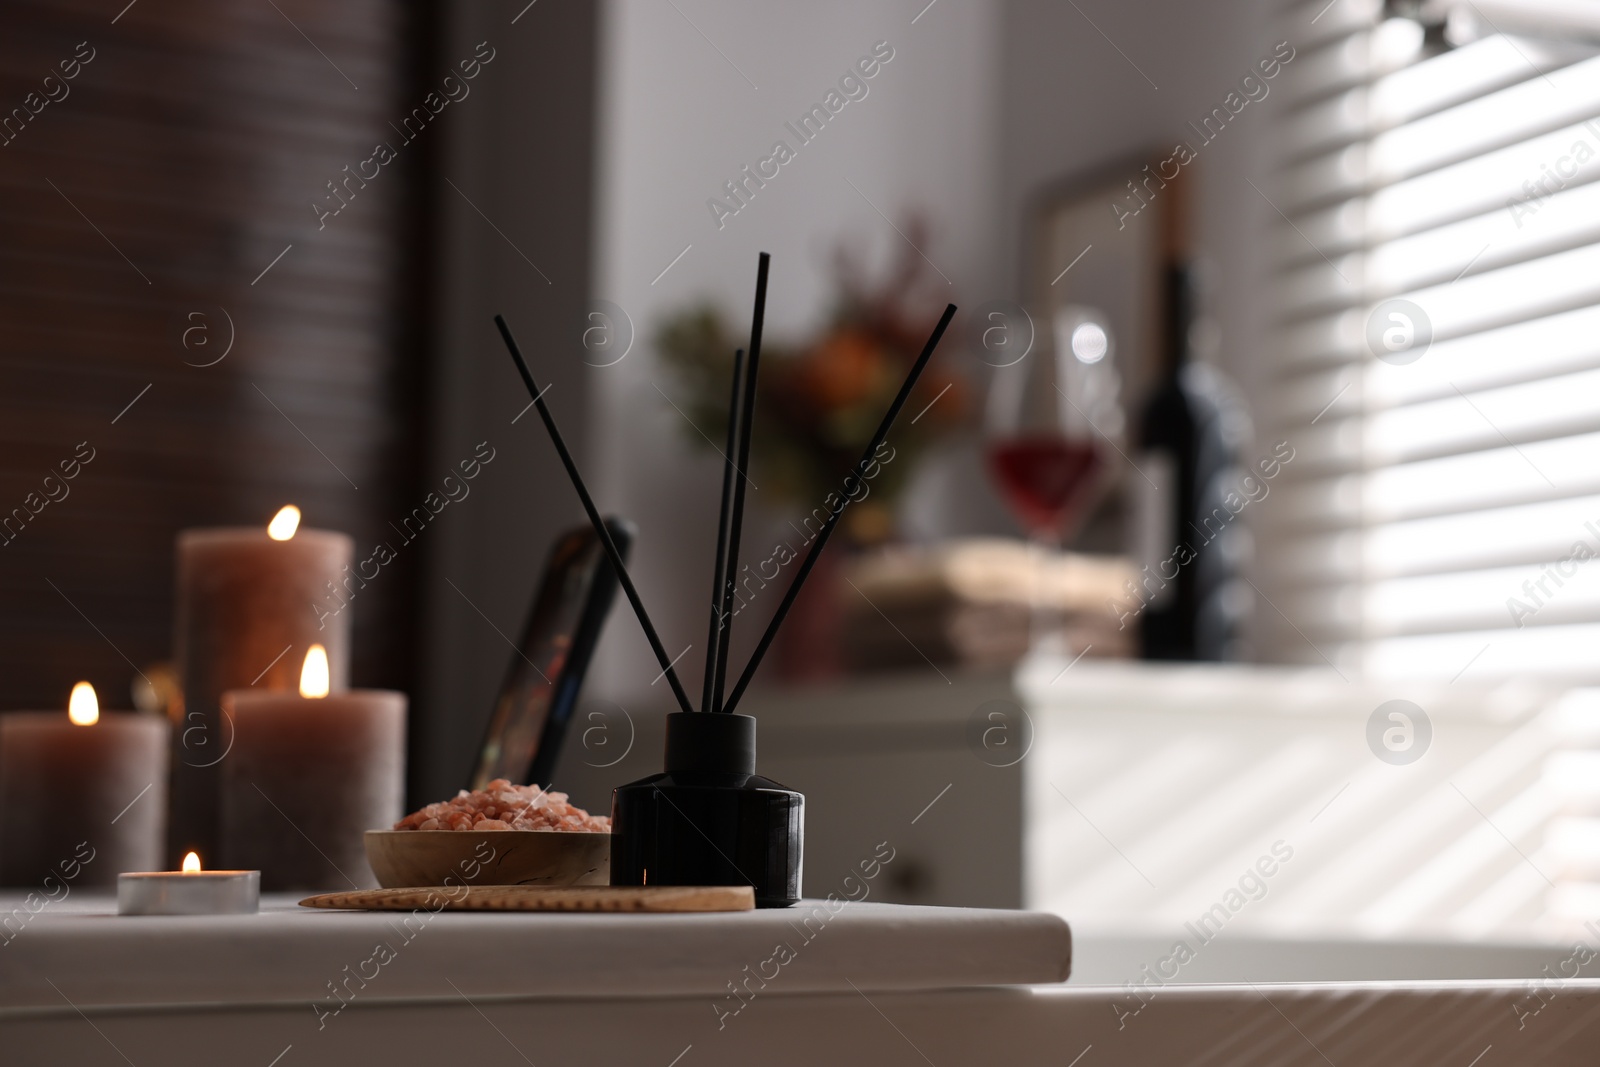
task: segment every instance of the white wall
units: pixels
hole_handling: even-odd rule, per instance
[[[1270,17],[1266,0],[1142,0],[1133,3],[1087,0],[1071,5],[1052,0],[1009,0],[1005,7],[1002,109],[997,118],[1003,129],[1003,263],[1015,272],[1020,261],[1018,243],[1029,198],[1044,186],[1073,175],[1096,172],[1117,161],[1159,150],[1164,158],[1178,140],[1199,141],[1186,125],[1201,120],[1286,34]],[[1208,283],[1216,287],[1210,304],[1223,334],[1218,359],[1247,387],[1255,376],[1260,322],[1267,312],[1258,298],[1264,265],[1256,254],[1256,234],[1273,209],[1249,184],[1271,188],[1262,171],[1269,160],[1269,109],[1252,103],[1211,143],[1202,147],[1190,170],[1197,183],[1194,216],[1197,246],[1208,267]]]
[[[999,4],[942,0],[912,24],[923,4],[831,1],[801,5],[749,5],[723,0],[612,0],[602,30],[599,244],[594,294],[626,309],[640,338],[629,357],[614,367],[596,371],[599,433],[593,449],[600,500],[641,524],[634,575],[671,652],[696,645],[681,665],[686,687],[698,692],[721,461],[711,451],[689,447],[685,422],[656,389],[672,394],[676,386],[661,371],[648,341],[664,315],[706,296],[746,332],[758,251],[773,254],[766,336],[778,338],[814,331],[831,304],[829,258],[835,242],[849,237],[884,260],[902,240],[872,205],[900,225],[907,209],[922,209],[939,226],[926,253],[950,279],[957,303],[994,288],[999,231]],[[627,701],[644,691],[665,702],[665,682],[648,689],[659,670],[626,606],[619,603],[588,691]],[[806,112],[879,40],[895,49],[863,98],[848,104],[813,141],[802,146],[783,126]],[[720,229],[705,203],[746,164],[755,165],[782,138],[798,155]],[[690,251],[658,281],[654,280],[688,245]]]

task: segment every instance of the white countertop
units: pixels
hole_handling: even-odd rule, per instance
[[[294,897],[267,896],[258,915],[191,917],[118,917],[110,897],[78,893],[33,915],[0,947],[0,1008],[60,1008],[65,995],[76,1006],[253,1005],[317,1003],[342,985],[366,1002],[452,996],[447,978],[468,995],[556,998],[726,995],[732,982],[784,993],[923,990],[1062,982],[1070,971],[1071,937],[1067,924],[1056,916],[1027,912],[860,903],[807,901],[791,909],[714,914],[650,915],[605,913],[367,912],[316,911],[297,907]],[[25,914],[20,893],[0,894],[0,917]]]
[[[423,1067],[453,1062],[638,1064],[647,1067],[732,1067],[753,1062],[792,1067],[829,1063],[1040,1064],[1121,1067],[1159,1063],[1338,1065],[1361,1063],[1536,1063],[1544,1067],[1589,1067],[1600,1016],[1600,981],[1345,982],[1315,985],[1254,983],[1145,987],[1064,985],[1071,943],[1066,923],[1038,913],[848,904],[805,940],[807,908],[716,915],[436,914],[407,942],[395,928],[409,913],[310,912],[276,897],[261,915],[221,918],[117,918],[105,899],[78,894],[31,917],[0,949],[0,1017],[5,1061],[56,1067],[241,1064],[318,1067],[363,1063]],[[376,943],[400,943],[397,952],[342,1004],[328,990],[371,956]],[[736,999],[727,988],[763,966],[781,941],[797,951],[757,992]],[[0,896],[1,919],[19,900]]]

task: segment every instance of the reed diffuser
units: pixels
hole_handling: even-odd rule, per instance
[[[691,702],[504,318],[494,319],[681,710],[667,715],[664,772],[616,788],[612,808],[611,884],[616,886],[673,885],[752,885],[757,907],[787,907],[801,899],[804,795],[756,774],[756,719],[735,712],[765,654],[954,315],[957,307],[948,305],[857,464],[848,473],[827,518],[732,689],[725,694],[730,633],[759,370],[770,256],[760,253],[749,346],[735,354],[719,511],[704,684],[698,709]]]

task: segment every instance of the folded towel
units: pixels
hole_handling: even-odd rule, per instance
[[[1126,559],[1045,551],[1018,541],[985,538],[925,547],[898,546],[872,551],[849,562],[846,574],[861,596],[844,596],[841,641],[847,666],[856,670],[896,668],[925,662],[989,668],[1013,664],[1026,652],[1037,612],[1058,614],[1072,648],[1090,648],[1089,656],[1128,657],[1134,652],[1132,628],[1118,630],[1116,605],[1125,605],[1134,571]]]

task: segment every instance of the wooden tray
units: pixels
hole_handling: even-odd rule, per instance
[[[670,913],[746,911],[754,908],[753,888],[746,886],[668,886],[646,887],[608,886],[457,886],[378,889],[315,895],[298,902],[308,908],[355,910],[447,910]]]

